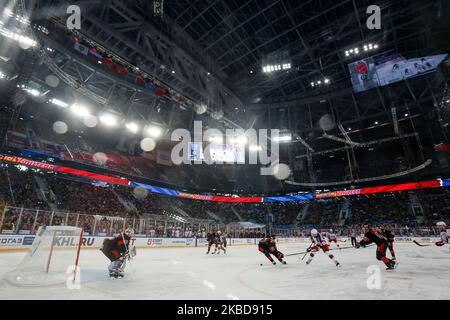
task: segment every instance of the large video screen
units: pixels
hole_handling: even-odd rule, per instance
[[[212,162],[227,163],[232,163],[245,164],[245,145],[237,144],[216,144],[212,143],[208,145],[209,149],[210,158]],[[205,151],[202,144],[200,143],[191,142],[189,145],[190,154],[189,155],[189,161],[205,161]]]
[[[361,92],[381,86],[384,86],[411,78],[434,72],[442,61],[447,58],[447,54],[408,59],[398,54],[393,53],[385,54],[375,56],[357,61],[348,65],[354,90],[357,92]]]

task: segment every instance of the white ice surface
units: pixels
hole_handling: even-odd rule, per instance
[[[419,247],[413,244],[398,244],[396,246],[397,258],[400,264],[396,271],[385,271],[384,265],[375,259],[375,247],[332,251],[343,266],[338,270],[324,253],[318,253],[310,266],[300,261],[299,256],[287,257],[288,265],[271,265],[255,246],[230,247],[226,255],[205,255],[206,248],[152,249],[139,250],[131,268],[127,267],[127,276],[122,279],[109,279],[106,269],[109,261],[97,250],[82,251],[80,261],[82,273],[81,290],[70,290],[63,286],[29,288],[15,287],[2,281],[0,285],[0,299],[248,299],[252,300],[271,299],[450,299],[450,251],[448,247]],[[0,253],[0,278],[4,277],[21,259],[25,253]],[[369,275],[365,270],[371,265],[381,266],[381,289],[368,290],[366,282]],[[279,244],[279,250],[286,254],[302,251],[306,248],[307,244]]]

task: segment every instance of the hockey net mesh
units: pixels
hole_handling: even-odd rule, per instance
[[[6,280],[14,285],[29,286],[41,286],[61,284],[75,279],[75,270],[77,269],[79,250],[82,239],[82,229],[76,227],[56,226],[50,227],[40,227],[33,242],[32,248],[27,254],[14,271],[9,274]]]

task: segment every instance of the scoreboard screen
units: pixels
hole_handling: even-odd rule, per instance
[[[189,159],[191,161],[204,161],[208,155],[205,153],[207,152],[206,148],[209,148],[209,157],[212,162],[231,163],[245,164],[245,144],[220,144],[210,143],[205,149],[201,143],[191,142],[189,145],[189,152],[190,150]]]

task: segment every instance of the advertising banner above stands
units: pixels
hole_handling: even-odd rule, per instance
[[[425,181],[373,187],[369,187],[358,189],[334,191],[333,192],[314,194],[304,194],[268,197],[251,197],[229,196],[209,195],[191,194],[171,189],[149,185],[115,177],[103,175],[81,170],[35,161],[20,157],[0,154],[0,161],[6,161],[12,163],[64,173],[85,177],[94,180],[101,181],[134,187],[146,188],[149,192],[195,200],[236,203],[260,203],[281,202],[304,201],[311,201],[315,199],[321,199],[355,195],[384,193],[413,190],[443,187],[450,187],[450,179]]]
[[[281,196],[271,197],[265,197],[263,198],[263,202],[280,202],[299,201],[309,201],[314,199],[314,195],[310,194],[302,194],[298,195]]]

